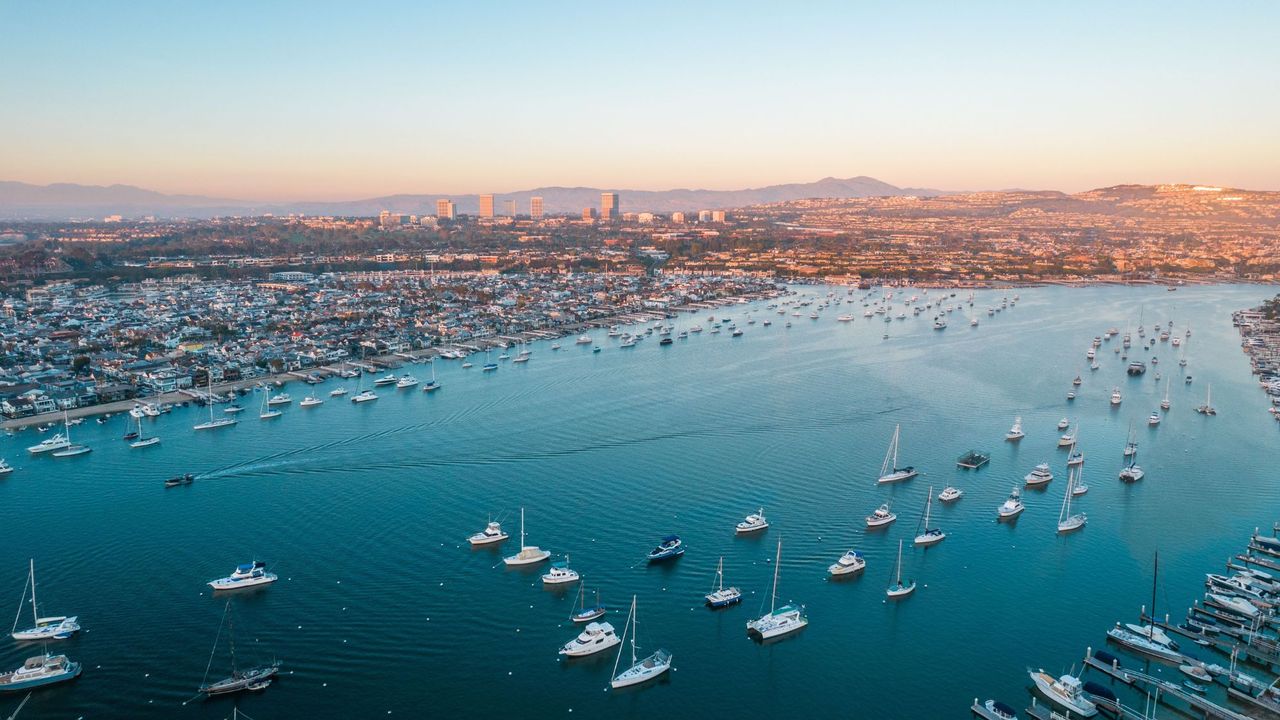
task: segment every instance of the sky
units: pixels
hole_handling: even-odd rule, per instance
[[[642,2],[270,2],[103,2],[0,0],[0,180],[136,185],[160,191],[253,200],[352,199],[399,193],[505,192],[549,185],[656,190],[680,187],[731,189],[865,174],[900,186],[961,190],[1027,188],[1074,191],[1123,183],[1195,182],[1280,191],[1279,2],[953,2]]]

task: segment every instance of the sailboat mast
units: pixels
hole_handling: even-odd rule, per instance
[[[36,583],[34,575],[34,560],[32,557],[29,561],[29,571],[32,593],[32,611],[34,624],[38,627],[38,613],[36,595]]]
[[[721,556],[718,563],[717,570],[718,586],[718,590],[723,591],[723,575],[722,571],[723,561],[723,557]]]
[[[1149,639],[1153,639],[1156,619],[1156,593],[1158,574],[1158,551],[1154,553],[1153,574],[1153,580],[1152,597],[1150,617]]]
[[[900,538],[898,553],[896,571],[896,586],[901,587],[901,568],[902,546],[902,541]]]
[[[900,425],[896,425],[892,445],[893,457],[893,461],[891,469],[896,471],[898,463],[898,452],[900,436]]]
[[[226,608],[227,612],[229,636],[229,643],[232,671],[234,677],[236,673],[236,664],[234,640],[234,617],[230,609],[230,602],[229,600]]]
[[[771,615],[774,611],[776,606],[776,594],[778,579],[778,575],[780,567],[780,556],[781,540],[778,541],[777,550],[775,561],[775,571],[773,580],[773,584],[771,600]]]
[[[521,549],[523,550],[525,546],[525,532],[524,513],[524,509],[522,506],[521,511]]]
[[[926,504],[926,513],[924,517],[924,530],[928,531],[929,525],[932,497],[933,497],[932,490],[932,486],[930,486]]]
[[[633,602],[631,610],[632,624],[632,632],[630,640],[631,646],[631,663],[633,667],[636,663],[636,637],[638,633],[638,617],[636,611],[636,596],[633,595]]]

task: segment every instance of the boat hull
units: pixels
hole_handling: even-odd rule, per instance
[[[0,694],[25,692],[42,687],[76,679],[82,673],[82,664],[69,661],[64,672],[52,675],[44,675],[40,677],[2,682],[13,675],[0,676]]]

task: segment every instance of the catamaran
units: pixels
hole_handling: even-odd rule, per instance
[[[742,598],[741,591],[736,587],[725,587],[723,577],[723,557],[720,557],[717,567],[716,576],[717,583],[709,593],[705,595],[705,603],[712,608],[720,608],[729,606],[740,602]]]
[[[1087,521],[1087,516],[1083,513],[1071,514],[1071,500],[1077,480],[1082,471],[1082,466],[1068,469],[1068,480],[1057,526],[1057,532],[1061,534],[1083,528]]]
[[[1216,415],[1216,409],[1212,406],[1211,397],[1211,383],[1207,388],[1206,400],[1204,404],[1196,408],[1196,412],[1205,415]]]
[[[946,538],[946,534],[938,528],[932,528],[929,526],[931,511],[931,506],[933,498],[932,485],[927,496],[925,512],[920,526],[918,529],[918,533],[914,539],[914,544],[918,546],[927,546],[935,544]]]
[[[1128,464],[1119,472],[1118,476],[1121,481],[1126,482],[1136,482],[1142,480],[1145,475],[1144,471],[1137,463],[1137,453],[1136,444],[1133,453],[1130,455]]]
[[[525,545],[525,540],[526,536],[524,522],[524,509],[522,506],[521,511],[521,549],[516,555],[504,557],[503,562],[509,566],[520,566],[538,563],[547,560],[550,556],[550,552],[542,549],[536,546],[529,546]]]
[[[886,593],[887,597],[891,599],[895,599],[907,596],[914,592],[916,588],[916,584],[914,580],[904,584],[902,580],[902,552],[903,542],[900,538],[895,574],[896,580],[887,588]]]
[[[788,604],[780,608],[776,608],[777,588],[780,566],[781,539],[779,539],[776,553],[770,612],[746,624],[748,635],[754,634],[762,640],[784,636],[802,629],[808,622],[803,605]]]
[[[229,599],[224,610],[223,620],[220,624],[208,665],[199,692],[209,697],[233,693],[246,690],[257,691],[265,689],[279,671],[281,664],[277,659],[270,664],[243,670],[237,669],[234,640],[234,620],[231,614],[231,603]],[[215,682],[208,682],[208,672],[216,653],[224,623],[228,628],[229,647],[231,662],[231,675]]]
[[[214,414],[214,394],[212,390],[212,374],[211,368],[207,370],[208,386],[208,393],[207,402],[209,409],[210,418],[208,422],[200,423],[193,426],[193,430],[206,430],[235,425],[238,421],[233,417],[224,417],[215,419]]]
[[[918,473],[913,466],[898,467],[898,453],[900,437],[900,425],[896,425],[894,433],[883,463],[877,482],[883,484],[903,481],[915,477]]]
[[[15,622],[11,632],[13,639],[21,641],[41,641],[67,639],[80,629],[76,616],[61,616],[39,617],[36,596],[36,583],[34,573],[34,560],[30,558],[28,580],[24,588],[21,602],[25,601],[27,587],[31,588],[31,604],[33,624],[31,628],[19,630],[17,626],[21,613],[15,618]]]
[[[641,660],[637,660],[637,651],[636,635],[638,630],[637,603],[634,594],[633,601],[629,614],[627,623],[624,627],[624,639],[629,631],[631,635],[631,665],[620,673],[616,672],[623,654],[620,650],[613,670],[614,675],[610,686],[615,689],[641,684],[661,676],[671,668],[673,658],[672,654],[664,649],[659,649],[651,655]]]

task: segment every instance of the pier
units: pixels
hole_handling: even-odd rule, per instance
[[[1199,695],[1188,691],[1178,684],[1139,671],[1123,668],[1118,664],[1112,666],[1097,660],[1094,656],[1092,648],[1087,648],[1084,660],[1085,664],[1129,686],[1136,686],[1140,683],[1158,691],[1157,697],[1165,704],[1178,710],[1177,706],[1164,701],[1165,697],[1174,697],[1185,703],[1190,707],[1201,712],[1205,718],[1216,718],[1222,720],[1251,720],[1249,716],[1238,713],[1228,708],[1218,705]],[[1139,718],[1144,716],[1134,715]]]

